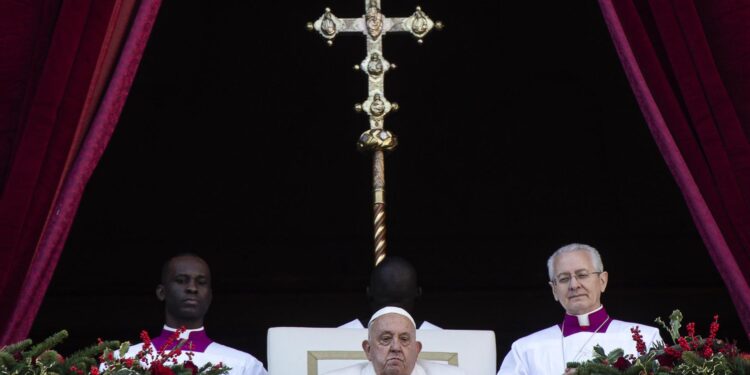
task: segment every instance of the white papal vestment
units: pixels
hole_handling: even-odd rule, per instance
[[[454,366],[446,365],[425,361],[418,360],[411,375],[466,375],[464,371]],[[377,375],[371,363],[367,362],[326,373],[323,375]]]

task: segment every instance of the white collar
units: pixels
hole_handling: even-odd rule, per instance
[[[200,327],[195,329],[187,329],[181,334],[179,338],[181,339],[185,339],[189,338],[190,334],[193,332],[205,331],[203,326]],[[169,327],[169,326],[165,324],[162,329],[172,332],[176,332],[178,330],[175,328]]]
[[[578,320],[579,325],[584,327],[588,327],[590,325],[589,316],[589,315],[594,313],[602,309],[603,305],[599,304],[601,305],[596,309],[587,313],[579,315],[574,315]]]

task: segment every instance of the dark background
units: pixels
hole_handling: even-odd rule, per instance
[[[366,76],[350,68],[364,58],[364,36],[339,36],[331,48],[304,27],[330,6],[340,18],[362,15],[363,1],[307,1],[199,2],[167,0],[163,5],[118,128],[87,189],[74,226],[31,335],[36,341],[63,327],[72,333],[64,347],[71,349],[94,343],[97,337],[136,340],[141,329],[158,332],[164,315],[153,293],[161,263],[173,252],[200,252],[213,267],[215,299],[205,325],[213,339],[249,352],[265,362],[265,331],[272,326],[332,327],[366,315],[365,285],[371,268],[371,159],[355,150],[356,139],[367,127],[366,116],[351,109],[366,98]],[[611,280],[603,300],[613,317],[647,324],[679,307],[705,333],[714,313],[721,315],[721,335],[743,340],[741,346],[748,346],[729,296],[694,226],[681,195],[651,137],[627,83],[596,2],[513,2],[383,1],[384,15],[410,15],[416,5],[447,25],[444,31],[431,33],[420,47],[410,35],[386,35],[384,56],[399,67],[386,78],[386,97],[402,105],[400,111],[388,117],[385,125],[399,136],[400,147],[386,159],[389,251],[415,263],[425,293],[416,315],[445,328],[495,330],[500,362],[514,339],[558,322],[563,314],[547,287],[546,258],[561,245],[583,241],[600,249]]]

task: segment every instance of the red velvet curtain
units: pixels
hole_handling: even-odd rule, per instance
[[[20,340],[27,335],[55,268],[85,185],[109,140],[123,106],[159,7],[161,0],[36,0],[23,2],[9,1],[0,2],[0,54],[0,160],[0,302],[0,345]]]
[[[750,145],[750,16],[750,0],[717,1],[713,0],[598,0],[628,78],[653,136],[681,190],[698,229],[714,262],[728,289],[746,331],[750,337]],[[690,277],[689,270],[673,270],[675,274],[669,277]]]

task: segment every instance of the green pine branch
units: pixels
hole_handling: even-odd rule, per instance
[[[0,351],[0,369],[8,369],[12,367],[16,364],[14,357],[10,354],[6,352],[2,351]]]
[[[61,330],[46,339],[40,343],[35,345],[27,351],[23,353],[24,357],[36,358],[42,353],[48,350],[61,343],[64,339],[68,337],[68,332],[65,330]]]
[[[578,367],[576,371],[576,375],[622,375],[621,371],[615,368],[606,365],[598,363],[587,363]]]
[[[119,341],[104,341],[94,345],[93,345],[75,352],[71,355],[68,358],[65,362],[65,368],[70,368],[71,366],[75,366],[80,369],[87,369],[93,366],[98,366],[97,358],[103,354],[107,350],[113,351],[119,349],[120,345]]]
[[[17,343],[8,345],[0,349],[0,352],[7,353],[13,353],[20,352],[31,346],[33,342],[29,339],[25,339]]]

